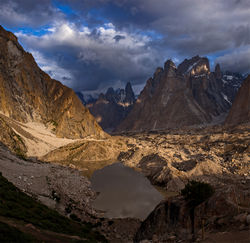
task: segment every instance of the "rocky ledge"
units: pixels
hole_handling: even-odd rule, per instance
[[[240,232],[246,235],[249,233],[250,227],[250,180],[248,180],[245,185],[239,184],[218,188],[212,197],[208,200],[196,207],[195,212],[195,237],[197,242],[202,240],[202,224],[204,227],[204,242],[210,242],[205,240],[209,234],[215,234],[222,231]],[[160,203],[141,225],[135,237],[135,242],[158,242],[192,242],[191,223],[189,209],[185,201],[181,195],[167,200]],[[239,241],[242,242],[247,242],[247,238],[246,241]]]

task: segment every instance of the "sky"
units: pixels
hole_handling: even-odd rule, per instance
[[[52,77],[77,91],[95,91],[104,90],[111,86],[118,88],[124,86],[129,80],[138,91],[144,86],[147,79],[152,76],[156,68],[163,65],[167,59],[172,59],[177,65],[185,59],[197,55],[209,57],[212,68],[216,63],[220,63],[222,70],[246,73],[250,73],[250,0],[244,0],[96,0],[0,0],[0,24],[5,28],[15,33],[25,50],[32,53],[39,66]]]

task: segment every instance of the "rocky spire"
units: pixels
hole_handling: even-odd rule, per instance
[[[248,77],[243,81],[242,85],[239,90],[234,101],[230,111],[226,119],[225,123],[228,125],[238,125],[242,123],[249,123],[250,121],[250,75],[248,75]]]
[[[125,102],[127,102],[131,104],[133,104],[135,101],[135,96],[130,82],[129,81],[126,85],[125,90]]]
[[[105,99],[111,102],[116,102],[116,95],[115,90],[111,87],[109,88],[108,89],[105,95]]]
[[[222,77],[222,73],[220,67],[220,65],[218,64],[216,64],[215,69],[215,78],[217,79],[221,79]]]
[[[185,59],[178,67],[177,72],[182,75],[186,74],[197,75],[205,74],[210,72],[210,68],[209,61],[206,57],[201,57],[197,55],[198,56],[195,56],[190,59]]]
[[[176,75],[177,68],[176,67],[175,63],[170,59],[166,61],[164,65],[164,71],[165,75],[167,75],[169,77],[175,77]]]
[[[164,71],[167,71],[171,68],[176,69],[176,66],[174,62],[170,59],[169,59],[165,62],[164,67]]]

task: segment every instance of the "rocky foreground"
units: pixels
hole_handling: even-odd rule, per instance
[[[201,219],[198,215],[205,215],[206,232],[216,236],[223,231],[247,232],[249,228],[250,200],[250,146],[250,132],[248,124],[226,129],[218,126],[201,129],[171,130],[143,133],[132,133],[109,137],[102,139],[87,138],[79,140],[67,140],[55,137],[49,128],[42,128],[37,124],[23,124],[2,116],[0,120],[4,129],[0,138],[10,146],[11,152],[4,146],[0,145],[0,170],[6,178],[21,190],[36,198],[46,205],[57,210],[65,216],[75,215],[78,219],[90,222],[108,239],[112,242],[130,242],[134,239],[138,241],[149,240],[156,242],[167,242],[173,240],[177,242],[186,242],[190,237],[190,222],[185,204],[181,196],[168,199],[157,206],[141,226],[141,222],[136,219],[103,219],[101,214],[92,208],[91,203],[97,195],[90,189],[90,183],[84,175],[89,177],[94,171],[119,160],[128,166],[140,171],[148,177],[152,184],[159,186],[167,194],[178,194],[189,180],[197,180],[207,182],[215,187],[216,193],[209,201],[199,207],[196,226],[200,236]],[[35,159],[38,155],[42,162]],[[167,204],[171,211],[166,211]],[[42,149],[38,154],[36,148]]]
[[[240,231],[239,237],[249,230],[250,198],[250,146],[249,124],[237,127],[225,128],[219,126],[201,129],[171,130],[145,133],[123,134],[123,136],[115,137],[100,141],[79,141],[59,148],[42,157],[48,161],[65,164],[66,162],[83,171],[97,169],[115,161],[120,160],[126,165],[142,172],[148,177],[152,184],[159,186],[167,194],[178,194],[189,180],[196,180],[206,182],[212,185],[216,191],[212,198],[207,202],[199,206],[196,227],[201,239],[200,223],[202,214],[205,218],[206,232],[216,238],[220,231],[236,232]],[[187,242],[190,238],[190,222],[188,211],[182,196],[167,199],[160,204],[156,208],[144,222],[138,231],[135,240],[139,241],[148,240],[156,242],[180,242]],[[92,153],[98,162],[91,162]],[[169,210],[165,211],[167,206]]]
[[[131,148],[126,152],[122,152],[119,157],[126,165],[140,170],[150,179],[151,183],[159,186],[163,188],[168,192],[180,192],[189,180],[196,180],[209,183],[215,188],[215,194],[207,201],[200,205],[196,210],[196,228],[198,241],[202,241],[202,232],[201,230],[202,220],[204,225],[207,237],[203,240],[205,242],[249,242],[250,210],[250,136],[249,125],[244,125],[227,129],[220,127],[214,127],[194,130],[170,131],[139,134],[131,134],[128,136],[133,138],[128,145]],[[154,210],[142,224],[135,237],[136,243],[147,239],[151,242],[187,242],[192,241],[189,210],[182,196],[178,196],[167,199],[157,206]],[[228,239],[219,237],[220,232],[235,232],[236,238],[232,237]],[[213,240],[211,239],[220,239],[220,241]]]
[[[102,213],[95,210],[91,204],[97,195],[91,188],[89,180],[85,177],[78,170],[56,164],[42,162],[35,159],[30,159],[24,160],[11,153],[4,145],[0,144],[0,170],[3,176],[15,185],[19,189],[48,207],[56,210],[61,214],[73,219],[77,221],[88,222],[111,242],[131,242],[140,224],[139,219],[116,219],[110,220],[102,217]],[[12,225],[12,221],[7,221],[8,225]]]
[[[127,144],[129,151],[120,153],[119,160],[123,161],[128,166],[138,168],[150,179],[152,183],[164,187],[169,191],[180,191],[188,180],[193,179],[199,179],[210,183],[213,185],[224,184],[222,178],[227,177],[232,179],[240,177],[244,184],[245,179],[250,179],[250,146],[249,148],[250,140],[249,126],[246,125],[235,128],[226,130],[221,127],[212,127],[204,129],[193,129],[147,133],[141,134],[129,134],[130,144]]]

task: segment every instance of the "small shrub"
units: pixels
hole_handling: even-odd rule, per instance
[[[197,206],[206,200],[213,195],[214,191],[213,187],[210,184],[193,180],[189,182],[188,183],[185,187],[181,192],[182,195],[185,199],[190,207],[195,207]]]
[[[26,161],[27,160],[26,155],[20,148],[17,148],[15,151],[17,157],[21,159]]]
[[[214,191],[213,187],[210,184],[193,180],[189,182],[188,183],[185,187],[181,192],[182,195],[185,199],[189,208],[190,212],[191,225],[192,229],[193,241],[195,238],[195,207],[197,206],[208,199],[210,197],[213,195]]]
[[[74,214],[70,214],[70,218],[75,221],[80,222],[81,222],[81,219],[79,218]]]

